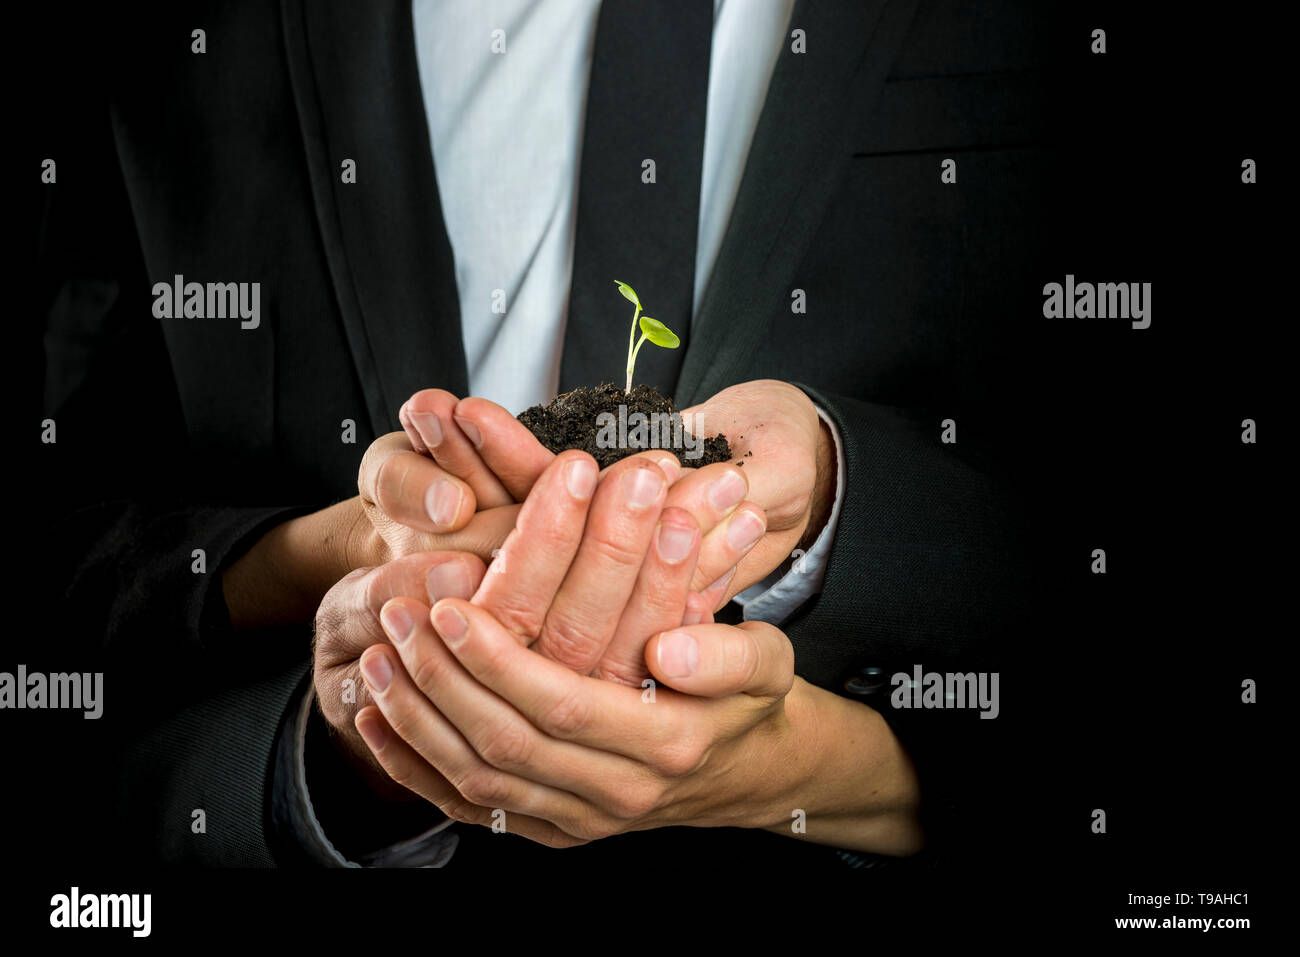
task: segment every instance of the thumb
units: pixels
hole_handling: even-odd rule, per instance
[[[648,669],[657,680],[680,692],[705,697],[721,697],[738,693],[779,698],[789,692],[793,682],[793,648],[784,633],[768,623],[753,621],[734,626],[717,623],[692,625],[657,634],[646,645],[645,658]]]

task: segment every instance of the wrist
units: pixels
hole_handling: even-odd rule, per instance
[[[793,729],[793,761],[800,761],[796,788],[784,801],[789,804],[766,830],[828,845],[879,854],[908,855],[920,850],[923,840],[919,819],[919,786],[912,762],[881,715],[867,706],[846,699],[796,678],[786,709]],[[795,809],[803,811],[804,831],[794,831],[791,826]]]
[[[358,536],[358,520],[367,527],[358,497],[287,521],[270,529],[242,556],[223,571],[222,586],[233,627],[240,629],[311,622],[325,592],[352,569],[350,562],[366,555]]]

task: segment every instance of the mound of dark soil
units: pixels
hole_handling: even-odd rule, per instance
[[[651,447],[672,450],[684,467],[698,467],[731,459],[731,450],[725,436],[698,439],[687,432],[672,402],[652,386],[636,385],[628,395],[618,386],[604,383],[594,389],[583,387],[558,396],[548,404],[533,406],[516,416],[547,448],[556,453],[570,449],[580,449],[592,455],[602,469],[631,454]]]

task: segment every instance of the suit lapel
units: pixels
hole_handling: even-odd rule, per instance
[[[375,435],[398,429],[397,411],[408,396],[422,387],[440,387],[464,396],[468,381],[452,252],[444,227],[418,73],[409,0],[373,0],[364,4],[337,0],[281,0],[287,56],[317,215],[334,288]],[[347,158],[356,162],[356,183],[342,182],[342,164]]]
[[[793,53],[789,36],[775,68],[728,227],[692,329],[693,341],[686,355],[678,387],[678,404],[682,407],[699,402],[741,379],[748,356],[742,342],[764,336],[778,303],[788,302],[797,267],[849,162],[854,140],[868,116],[916,10],[917,0],[873,0],[844,4],[798,0],[788,28],[805,30],[808,53]],[[734,337],[741,316],[747,323],[742,340]]]

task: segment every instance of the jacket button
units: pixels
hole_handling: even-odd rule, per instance
[[[869,666],[861,669],[847,679],[844,683],[845,690],[851,694],[864,697],[878,693],[887,684],[885,672],[881,667]]]

